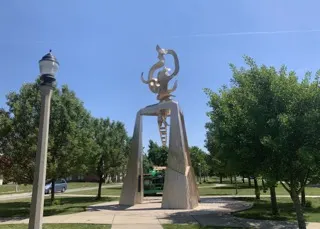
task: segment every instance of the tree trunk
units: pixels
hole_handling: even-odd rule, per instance
[[[301,191],[301,206],[304,207],[306,206],[306,201],[305,192],[305,188],[303,187]]]
[[[99,185],[98,190],[97,199],[101,199],[102,184],[103,182],[103,175],[100,175],[99,178]]]
[[[262,180],[261,179],[262,182],[262,186],[264,194],[266,191],[265,183],[263,177]],[[271,188],[270,191],[271,193]]]
[[[260,191],[256,177],[254,179],[254,184],[256,199],[260,200],[258,199],[260,199]]]
[[[299,198],[299,197],[294,187],[291,187],[291,198],[293,202],[295,209],[298,223],[299,229],[306,229],[306,224],[303,212]]]
[[[243,175],[242,178],[242,182],[245,183],[245,180]]]
[[[238,188],[237,181],[237,177],[235,176],[234,178],[236,191],[236,196],[238,193]]]
[[[248,181],[249,187],[252,187],[251,182],[250,176],[249,178],[248,176]]]
[[[223,180],[221,173],[220,176],[220,184],[222,184]]]
[[[230,176],[230,180],[231,184],[233,184],[233,180],[232,176]]]
[[[54,179],[52,179],[51,192],[51,202],[52,204],[55,198],[55,184],[56,180]]]
[[[270,187],[270,194],[272,209],[272,214],[275,215],[279,215],[279,211],[277,202],[276,195],[275,186],[271,186],[273,187]]]

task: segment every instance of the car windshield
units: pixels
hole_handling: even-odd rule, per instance
[[[46,183],[45,184],[47,185],[53,182],[51,181],[53,180],[46,180]]]

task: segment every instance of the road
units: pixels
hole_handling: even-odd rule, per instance
[[[12,194],[4,195],[0,195],[0,201],[16,200],[17,199],[31,198],[32,194],[33,193],[30,192],[26,193]],[[65,194],[76,192],[82,191],[93,190],[97,189],[97,187],[89,187],[85,188],[78,188],[70,189],[66,190]],[[111,184],[102,186],[102,188],[108,188],[117,187],[121,187],[122,185],[122,183],[118,183],[120,184]],[[49,196],[51,194],[49,194],[45,196]],[[58,192],[57,194],[59,194]]]

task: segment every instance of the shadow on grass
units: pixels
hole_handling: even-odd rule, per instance
[[[201,226],[195,227],[189,227],[192,228],[220,228],[218,227],[225,228],[267,228],[288,229],[297,228],[297,224],[290,222],[268,221],[263,221],[247,219],[239,218],[233,216],[229,214],[222,213],[216,212],[210,212],[206,210],[202,210],[200,211],[192,211],[188,214],[180,212],[166,215],[162,217],[158,217],[161,223],[161,221],[178,225],[179,225],[180,223],[181,227],[176,227],[177,229],[184,228],[183,226],[186,224],[192,225],[193,224],[198,224]],[[166,228],[171,228],[169,227],[163,227]]]
[[[116,190],[122,190],[122,186],[118,187],[104,187],[105,189]]]
[[[216,189],[227,190],[231,189],[233,190],[237,188],[234,186],[218,186],[216,187],[212,187],[212,189]],[[250,187],[246,185],[238,185],[237,189],[253,189],[254,191],[254,187]]]
[[[116,198],[104,197],[97,201],[95,197],[56,197],[56,205],[51,205],[50,199],[45,199],[44,208],[44,216],[48,216],[62,214],[66,214],[79,212],[86,211],[86,208],[91,205],[94,204],[116,200]],[[31,206],[30,200],[20,200],[22,201],[8,202],[0,202],[0,217],[28,217],[30,213],[30,204]]]
[[[253,219],[268,220],[277,220],[292,221],[296,221],[296,215],[294,206],[290,199],[278,199],[279,215],[273,215],[272,213],[270,200],[268,199],[255,200],[254,198],[236,198],[237,200],[241,200],[248,201],[253,203],[253,208],[235,213],[233,214],[238,217]],[[311,207],[304,207],[304,214],[307,221],[311,221],[318,222],[320,221],[320,206]],[[312,202],[315,203],[317,206],[317,202]],[[311,200],[314,201],[316,200]]]

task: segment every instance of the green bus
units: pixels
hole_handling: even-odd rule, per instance
[[[156,172],[158,171],[152,171],[148,174],[144,174],[143,180],[144,178],[144,195],[153,195],[162,194],[163,190],[165,176],[163,175],[165,174],[164,171]]]

